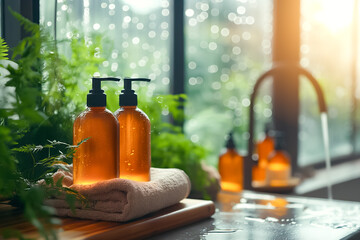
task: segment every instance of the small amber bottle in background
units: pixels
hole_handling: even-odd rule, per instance
[[[283,137],[281,133],[277,133],[275,137],[275,148],[273,152],[269,156],[268,160],[268,164],[266,174],[266,182],[268,186],[272,187],[276,187],[287,186],[291,177],[291,163],[290,158],[286,151],[284,150],[284,146]]]
[[[124,87],[119,97],[119,102],[120,108],[114,113],[119,123],[119,145],[120,153],[118,163],[119,161],[119,178],[128,179],[145,182],[150,180],[151,154],[151,127],[149,118],[142,110],[137,107],[137,96],[131,86],[132,81],[150,81],[150,79],[138,78],[130,79],[132,78],[124,78]]]
[[[221,186],[222,190],[234,192],[240,192],[243,188],[243,157],[237,153],[235,144],[232,133],[230,133],[226,144],[226,152],[219,156],[219,160],[218,167],[221,178]]]
[[[87,138],[89,139],[80,145],[74,154],[73,165],[73,174],[74,184],[91,184],[100,181],[116,178],[118,175],[118,168],[117,164],[118,154],[118,123],[115,117],[106,107],[106,96],[101,88],[101,81],[120,81],[116,78],[92,78],[92,89],[87,96],[87,104],[88,108],[79,115],[76,119],[73,126],[73,144],[75,145]]]
[[[265,131],[265,138],[257,144],[258,163],[257,166],[254,166],[253,171],[253,181],[257,181],[261,182],[265,181],[266,175],[266,171],[268,163],[268,160],[269,154],[273,152],[274,148],[274,139],[271,133],[271,128],[270,124],[266,124]]]

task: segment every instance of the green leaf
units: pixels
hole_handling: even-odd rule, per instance
[[[8,58],[8,47],[6,43],[3,38],[0,37],[0,60],[7,60]]]

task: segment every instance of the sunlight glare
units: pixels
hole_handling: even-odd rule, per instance
[[[353,0],[346,0],[342,1],[334,0],[319,0],[320,9],[316,15],[316,19],[323,24],[333,32],[337,32],[342,29],[350,25],[352,20],[352,15],[353,11],[352,9],[354,4]]]

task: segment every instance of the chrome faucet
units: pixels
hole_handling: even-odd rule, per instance
[[[327,113],[327,107],[325,101],[323,92],[318,82],[310,72],[303,68],[297,65],[293,64],[288,64],[280,63],[282,64],[277,64],[271,69],[262,74],[257,80],[254,86],[252,94],[251,94],[249,110],[249,129],[248,150],[248,154],[245,160],[244,165],[244,189],[252,189],[252,167],[254,166],[255,162],[253,158],[254,142],[253,144],[254,136],[254,108],[256,95],[259,87],[264,81],[267,77],[273,76],[285,70],[289,71],[290,70],[298,76],[303,75],[310,81],[316,92],[317,97],[320,111],[320,113]]]

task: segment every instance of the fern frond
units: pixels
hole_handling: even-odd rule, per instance
[[[8,46],[3,38],[0,37],[0,60],[7,60],[8,58]]]
[[[23,26],[26,31],[33,34],[38,34],[40,32],[40,28],[39,25],[22,16],[22,15],[14,11],[9,7],[9,10],[14,17],[18,20],[21,26]]]

